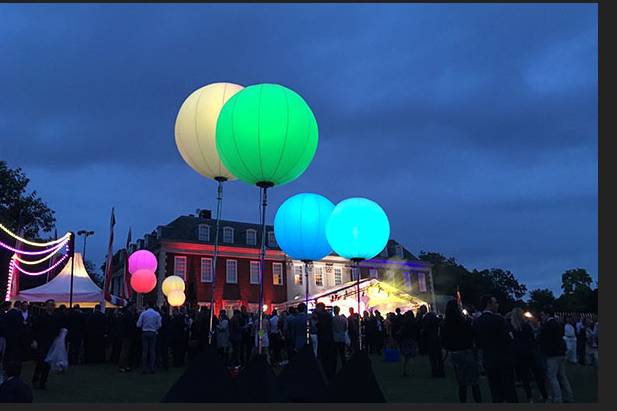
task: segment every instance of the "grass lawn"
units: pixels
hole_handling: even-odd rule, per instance
[[[183,368],[173,368],[166,372],[160,372],[153,375],[143,375],[138,371],[127,373],[120,373],[109,363],[99,365],[83,365],[70,367],[65,375],[50,375],[46,391],[34,390],[34,402],[80,402],[87,403],[140,402],[159,402],[168,389],[183,372]],[[372,361],[374,371],[388,402],[439,403],[458,402],[456,381],[451,367],[446,366],[446,378],[434,379],[430,377],[430,368],[427,357],[422,356],[415,359],[411,376],[404,378],[400,376],[400,363],[385,363],[381,357],[373,356]],[[567,371],[574,393],[576,402],[597,402],[597,368],[568,365]],[[26,382],[30,382],[34,363],[26,362],[22,376]],[[485,377],[480,382],[484,402],[490,401],[490,393]],[[519,400],[525,399],[523,390],[519,387]],[[469,401],[472,393],[468,393]]]

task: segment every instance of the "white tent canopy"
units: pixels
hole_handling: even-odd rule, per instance
[[[66,264],[58,275],[47,283],[38,287],[20,291],[18,295],[15,296],[14,300],[25,300],[31,302],[43,302],[49,299],[54,299],[57,304],[68,304],[70,299],[71,269],[72,259],[69,258]],[[73,269],[73,304],[79,304],[83,307],[91,306],[101,302],[103,298],[103,291],[92,280],[89,276],[84,265],[81,253],[75,253],[74,257],[75,261]]]

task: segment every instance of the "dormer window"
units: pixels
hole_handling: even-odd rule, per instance
[[[224,227],[223,230],[223,242],[228,243],[233,243],[234,241],[234,229],[231,227]]]
[[[256,246],[257,241],[256,237],[257,231],[253,229],[248,229],[246,232],[246,244],[252,246]]]
[[[404,252],[402,246],[401,246],[397,244],[395,247],[395,252],[398,257],[403,258],[404,256]]]
[[[210,241],[210,226],[206,224],[199,224],[198,229],[198,240],[201,241]]]
[[[277,247],[277,245],[274,233],[273,231],[269,231],[268,234],[268,246],[271,247]]]

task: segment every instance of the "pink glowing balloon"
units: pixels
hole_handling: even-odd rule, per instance
[[[157,258],[151,251],[145,250],[139,250],[130,255],[128,261],[128,268],[130,273],[133,274],[137,271],[143,269],[154,272],[157,268]]]
[[[130,283],[131,287],[135,292],[140,293],[147,293],[151,291],[155,288],[157,282],[156,275],[151,271],[144,269],[140,269],[133,273],[130,279]]]

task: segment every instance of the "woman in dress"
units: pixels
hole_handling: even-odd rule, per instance
[[[58,374],[63,373],[67,370],[68,366],[68,354],[66,346],[66,337],[68,330],[67,328],[61,328],[58,336],[54,340],[46,356],[45,361],[49,364],[51,372]]]
[[[440,326],[440,337],[442,346],[448,353],[455,372],[458,388],[459,399],[463,404],[467,399],[467,390],[470,385],[474,402],[481,403],[481,394],[479,384],[480,372],[478,362],[474,355],[473,349],[475,341],[474,333],[471,320],[463,314],[456,300],[452,300],[447,303],[445,316],[444,320]]]
[[[218,323],[216,327],[216,333],[217,349],[221,357],[227,365],[229,347],[230,343],[229,334],[229,321],[225,310],[221,310],[219,315],[219,319]]]
[[[577,362],[577,342],[576,333],[572,318],[568,317],[566,320],[564,327],[564,339],[566,343],[566,360],[571,363],[576,364]]]
[[[418,326],[412,310],[407,310],[403,316],[403,320],[401,325],[400,350],[403,357],[402,374],[403,377],[409,376],[408,375],[407,369],[409,361],[415,358],[418,352],[418,338],[419,334]]]

